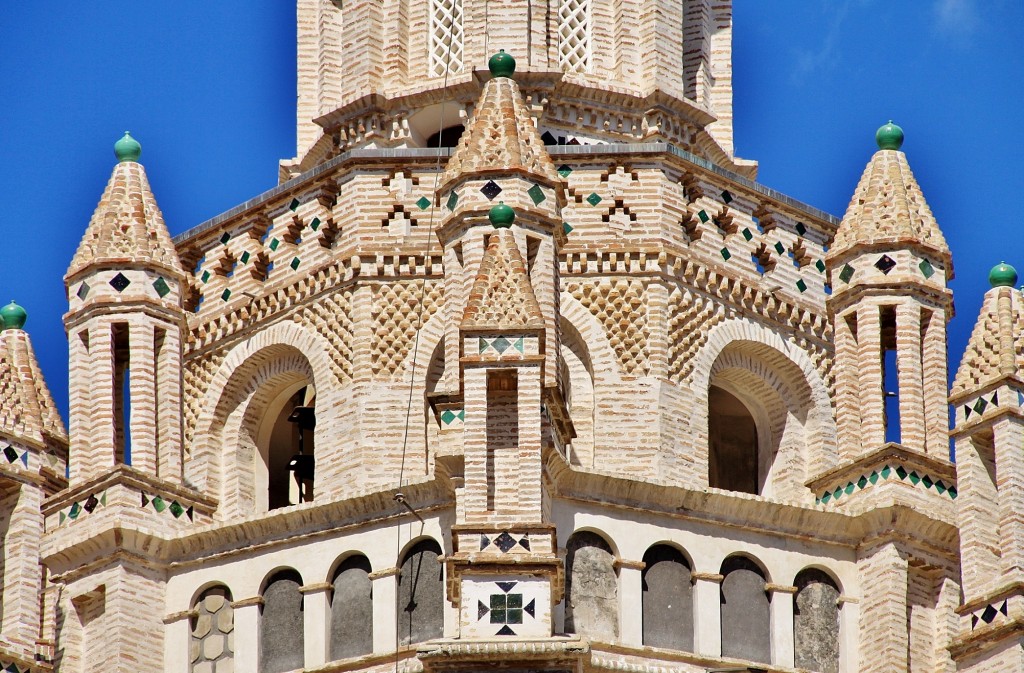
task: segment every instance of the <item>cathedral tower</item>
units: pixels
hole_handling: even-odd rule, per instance
[[[961,523],[960,535],[963,588],[959,637],[951,651],[964,671],[1012,670],[1020,665],[1022,640],[1019,626],[1024,610],[1024,460],[1021,450],[1024,440],[1024,359],[1021,354],[1024,323],[1024,301],[1016,288],[1017,272],[1003,262],[992,269],[989,276],[991,288],[985,295],[982,307],[948,398],[954,410],[954,426]]]
[[[901,149],[904,132],[890,122],[879,129],[876,138],[879,148],[864,171],[827,257],[835,288],[828,305],[835,325],[837,427],[840,450],[849,459],[872,452],[891,439],[905,448],[944,460],[948,455],[946,396],[946,324],[952,313],[952,295],[945,285],[953,276],[950,252]],[[895,378],[896,386],[885,386]]]
[[[184,323],[182,300],[185,275],[139,160],[141,146],[127,134],[114,146],[118,162],[65,277],[70,306],[65,318],[71,362],[70,409],[72,436],[71,478],[73,482],[100,476],[119,464],[128,464],[145,473],[174,483],[181,483],[182,440],[179,407],[181,403],[181,354]]]

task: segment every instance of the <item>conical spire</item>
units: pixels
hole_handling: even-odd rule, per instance
[[[442,181],[445,185],[465,173],[476,173],[520,171],[544,178],[555,185],[560,179],[536,128],[533,123],[517,83],[510,76],[497,76],[487,82],[469,123],[447,165]]]
[[[985,295],[979,316],[973,330],[950,392],[950,398],[957,398],[985,387],[1003,378],[1020,377],[1024,369],[1024,303],[1020,292],[1007,285],[995,285]]]
[[[880,149],[872,157],[862,176],[830,249],[829,256],[834,259],[856,248],[876,248],[909,247],[933,254],[946,263],[947,275],[951,277],[950,251],[908,164],[904,153],[894,149]]]
[[[44,443],[47,439],[66,444],[68,437],[62,420],[44,379],[27,333],[17,326],[0,331],[0,431],[38,444]]]
[[[65,277],[69,279],[90,266],[105,264],[157,267],[179,277],[185,276],[161,213],[149,185],[143,166],[130,158],[122,158],[119,151],[119,162],[115,167]]]
[[[491,235],[463,315],[462,329],[543,329],[544,319],[527,273],[525,264],[516,244],[512,233],[506,229],[500,229]]]

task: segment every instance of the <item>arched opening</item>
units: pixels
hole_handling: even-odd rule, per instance
[[[439,560],[441,549],[433,539],[426,539],[415,544],[406,554],[401,564],[398,577],[399,615],[399,640],[401,645],[407,645],[443,636],[443,604],[444,600],[443,567]]]
[[[771,663],[770,602],[766,587],[766,576],[758,565],[746,557],[735,556],[726,559],[721,568],[723,579],[720,590],[722,656],[764,663]]]
[[[259,673],[283,673],[304,667],[304,624],[303,599],[300,589],[303,580],[296,570],[286,569],[277,572],[270,578],[263,592],[259,628]]]
[[[425,142],[425,146],[429,148],[451,148],[457,145],[465,129],[463,125],[459,124],[457,125],[449,126],[430,135]]]
[[[360,656],[371,653],[373,648],[373,617],[371,567],[367,557],[360,555],[354,555],[345,559],[338,567],[332,579],[330,643],[330,659],[334,660]]]
[[[588,530],[573,533],[566,545],[565,632],[581,634],[603,640],[615,640],[618,636],[618,618],[617,577],[615,569],[615,557],[608,542],[599,535]]]
[[[712,384],[708,393],[709,457],[709,487],[755,494],[760,491],[760,479],[758,441],[758,428],[753,415],[741,400],[722,388]]]
[[[820,461],[825,465],[830,457],[826,424],[831,423],[831,411],[823,389],[816,398],[807,374],[789,355],[768,344],[749,340],[734,340],[719,351],[707,372],[707,450],[708,484],[713,487],[774,497],[804,498],[810,494],[805,484],[809,467]]]
[[[204,590],[197,598],[192,608],[190,623],[189,673],[226,671],[233,670],[234,624],[231,592],[224,585],[217,585]]]
[[[656,545],[647,550],[642,559],[645,565],[642,575],[642,629],[644,645],[689,651],[693,651],[693,602],[690,564],[679,550],[668,545]]]
[[[286,387],[267,404],[267,411],[258,435],[259,456],[260,460],[257,466],[257,504],[260,509],[271,510],[314,500],[315,456],[314,430],[316,425],[315,408],[316,394],[313,386],[303,382]]]
[[[565,368],[564,374],[566,403],[576,435],[571,442],[569,459],[572,464],[593,467],[594,461],[595,433],[595,388],[592,362],[585,342],[575,326],[563,319],[559,325],[562,335],[560,351]]]
[[[794,607],[794,641],[795,665],[800,668],[823,673],[839,673],[839,609],[838,602],[840,591],[835,581],[825,572],[813,568],[804,570],[798,574],[794,583],[797,588]]]

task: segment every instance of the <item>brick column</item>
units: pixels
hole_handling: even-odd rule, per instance
[[[190,647],[191,643],[190,612],[184,611],[168,616],[164,621],[165,629],[163,670],[167,673],[183,673],[189,670]]]
[[[724,579],[722,575],[715,573],[692,573],[692,579],[694,586],[693,597],[694,601],[695,649],[698,654],[709,657],[720,657],[722,649],[721,638],[721,584]]]
[[[541,405],[540,368],[536,367],[519,367],[517,375],[518,399],[519,472],[517,476],[518,486],[518,518],[520,522],[528,521],[538,523],[542,521],[542,496],[543,472],[541,457]]]
[[[131,463],[133,467],[153,476],[157,475],[157,426],[156,422],[158,398],[155,382],[156,374],[154,340],[154,330],[149,320],[136,315],[136,320],[129,325],[129,345],[130,349],[129,374],[129,399],[124,402],[130,405],[130,413]]]
[[[923,402],[922,344],[921,333],[921,306],[915,302],[906,302],[896,307],[896,326],[897,360],[900,415],[900,443],[907,448],[925,452],[925,422]]]
[[[860,399],[860,386],[858,372],[858,355],[857,342],[847,320],[855,312],[849,312],[844,315],[836,316],[834,327],[835,332],[836,414],[838,448],[841,456],[846,459],[851,459],[859,455],[861,418]]]
[[[880,446],[885,442],[883,372],[881,345],[880,309],[877,305],[869,304],[858,308],[857,319],[858,345],[856,367],[860,383],[861,432],[860,451],[869,451]]]
[[[932,311],[925,311],[922,316],[923,338],[922,344],[923,400],[926,439],[924,448],[928,454],[945,459],[949,457],[949,440],[948,436],[949,420],[948,402],[946,314],[943,308]]]
[[[156,357],[156,388],[159,402],[156,407],[158,440],[157,453],[157,473],[160,478],[173,483],[181,483],[183,466],[183,435],[181,407],[182,394],[181,353],[182,346],[180,330],[176,326],[168,325],[163,335]]]
[[[1024,429],[1024,424],[1016,418],[1003,416],[993,425],[994,437],[999,519],[998,534],[1001,552],[1002,579],[999,584],[1024,580],[1024,513]]]
[[[860,616],[859,673],[906,673],[908,669],[908,618],[907,607],[908,577],[908,562],[892,542],[881,542],[864,551],[863,555],[858,561],[861,586],[871,588],[864,596]]]

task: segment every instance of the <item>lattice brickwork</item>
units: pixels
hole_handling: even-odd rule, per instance
[[[670,293],[668,311],[668,357],[669,377],[672,381],[680,382],[686,378],[692,370],[694,357],[707,340],[710,330],[725,319],[722,310],[716,310],[716,305],[706,298],[696,295],[688,290],[677,287]]]
[[[223,361],[227,350],[222,350],[206,354],[199,358],[188,360],[184,363],[183,372],[184,428],[185,438],[185,446],[189,447],[194,434],[196,425],[207,391],[212,380]]]
[[[422,293],[422,325],[426,324],[440,306],[443,292],[441,283],[430,283],[424,292],[422,282],[400,282],[377,286],[374,291],[372,315],[373,329],[372,368],[374,375],[394,375],[408,356],[420,324],[420,302]]]
[[[432,0],[431,5],[429,47],[430,71],[431,75],[440,77],[445,75],[446,69],[451,73],[461,72],[463,65],[463,0]]]
[[[643,281],[624,279],[604,280],[593,283],[569,283],[566,289],[599,320],[604,328],[611,347],[618,357],[626,373],[635,376],[643,376],[648,374],[648,359],[647,346],[649,335],[646,294]]]
[[[312,304],[301,311],[301,324],[317,332],[329,344],[331,368],[334,374],[341,383],[352,379],[353,334],[354,328],[351,316],[351,289],[346,289],[324,298],[320,301]]]
[[[563,71],[574,72],[584,72],[589,70],[591,59],[591,0],[560,0],[559,4],[558,23],[559,64]]]

